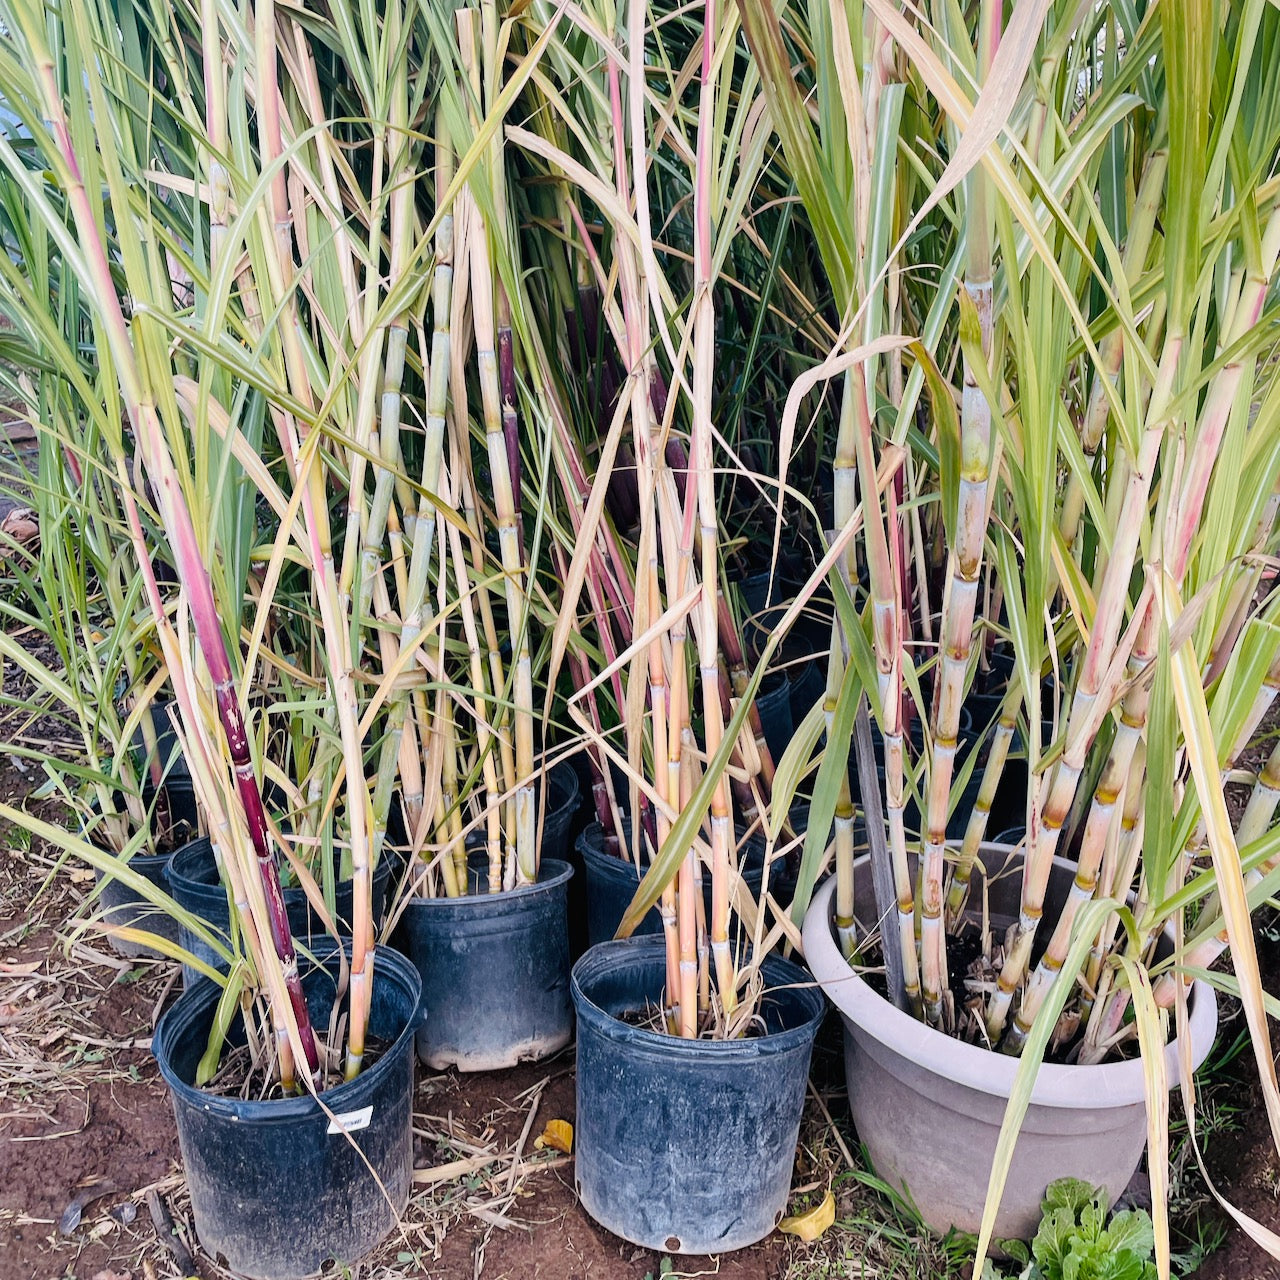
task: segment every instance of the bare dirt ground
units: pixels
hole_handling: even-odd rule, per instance
[[[0,830],[0,1280],[163,1280],[193,1274],[216,1280],[228,1274],[200,1250],[194,1235],[169,1103],[148,1048],[155,1020],[180,987],[175,965],[121,959],[83,919],[92,873],[57,860],[19,827]],[[776,1233],[755,1248],[718,1258],[668,1257],[628,1245],[593,1224],[574,1195],[571,1157],[534,1149],[533,1140],[549,1119],[574,1120],[573,1054],[508,1072],[469,1076],[419,1072],[415,1100],[415,1193],[399,1230],[368,1261],[329,1274],[372,1280],[481,1280],[650,1280],[713,1275],[728,1280],[932,1280],[948,1276],[971,1280],[966,1243],[933,1241],[882,1193],[862,1158],[845,1107],[838,1027],[826,1027],[815,1054],[814,1077],[793,1183],[793,1213],[835,1190],[837,1225],[810,1245]],[[1211,1175],[1231,1201],[1273,1230],[1280,1230],[1280,1179],[1249,1051],[1223,1065],[1206,1085],[1201,1124]],[[1207,1280],[1280,1277],[1280,1268],[1217,1209],[1185,1149],[1178,1154],[1177,1232],[1188,1258],[1219,1240],[1219,1246],[1195,1274]],[[1258,945],[1269,992],[1280,992],[1280,929],[1263,920]],[[36,778],[9,765],[0,771],[0,800],[20,806]],[[1227,1006],[1224,1042],[1242,1025]],[[178,1255],[165,1241],[170,1221],[178,1237]],[[195,1256],[193,1269],[178,1264],[185,1249]],[[46,815],[48,802],[27,802]]]

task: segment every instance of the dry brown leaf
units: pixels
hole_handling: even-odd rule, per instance
[[[0,522],[0,532],[17,542],[24,544],[36,540],[39,535],[39,525],[34,510],[27,508],[20,508],[10,511]]]
[[[36,973],[41,967],[42,961],[16,962],[0,961],[0,975],[9,976],[26,976]]]

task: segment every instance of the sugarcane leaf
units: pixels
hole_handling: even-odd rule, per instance
[[[781,1233],[792,1235],[803,1241],[810,1242],[818,1239],[835,1223],[835,1197],[829,1188],[821,1201],[804,1213],[783,1218],[778,1224],[778,1229]]]
[[[973,1269],[975,1274],[981,1274],[993,1236],[996,1217],[1010,1171],[1014,1148],[1032,1096],[1036,1078],[1051,1036],[1095,938],[1112,910],[1131,920],[1128,909],[1115,899],[1099,898],[1085,904],[1077,915],[1064,964],[1055,977],[1034,1020],[1023,1049],[1002,1122],[990,1173]]]
[[[921,343],[913,342],[909,348],[923,370],[930,397],[938,445],[939,489],[942,496],[942,511],[948,546],[954,546],[957,535],[960,481],[961,477],[961,427],[959,415],[951,390],[933,358]],[[981,339],[976,311],[965,290],[960,290],[960,328],[968,331],[967,337],[981,355]]]
[[[776,767],[771,796],[772,801],[766,819],[771,839],[776,840],[781,832],[800,782],[809,768],[814,750],[826,727],[825,694],[809,709],[801,723],[795,730]]]
[[[1214,56],[1218,46],[1213,0],[1188,0],[1161,11],[1160,28],[1163,48],[1170,148],[1166,201],[1162,220],[1165,238],[1165,270],[1171,331],[1183,335],[1189,318],[1200,264],[1202,206],[1208,157],[1209,115]]]
[[[556,1150],[566,1155],[573,1154],[574,1128],[570,1122],[562,1119],[551,1119],[546,1124],[541,1134],[534,1142],[535,1148]]]
[[[744,34],[761,69],[761,83],[770,114],[816,236],[823,261],[839,298],[851,298],[857,279],[854,248],[849,239],[851,227],[838,213],[848,207],[837,186],[815,136],[808,112],[792,73],[790,59],[774,5],[738,0]]]
[[[1176,721],[1171,685],[1168,635],[1165,629],[1158,646],[1154,663],[1155,673],[1148,709],[1147,752],[1147,782],[1144,801],[1146,814],[1143,832],[1143,874],[1153,893],[1161,896],[1171,886],[1170,877],[1171,868],[1182,852],[1173,846],[1173,825],[1169,820],[1170,797],[1174,794],[1174,773]]]
[[[791,911],[792,920],[800,926],[808,907],[831,831],[841,790],[847,781],[850,749],[858,702],[865,688],[856,666],[851,662],[845,668],[834,710],[828,720],[826,745],[815,783],[813,797],[810,803],[809,818]]]
[[[1121,952],[1117,957],[1128,982],[1141,1053],[1148,1130],[1148,1168],[1150,1181],[1157,1270],[1160,1280],[1168,1280],[1170,1274],[1168,1128],[1170,1083],[1165,1060],[1166,1028],[1155,1002],[1149,975],[1144,967]],[[1108,1236],[1107,1244],[1114,1251],[1119,1251],[1122,1234],[1145,1241],[1132,1227],[1125,1234],[1122,1222],[1115,1237]]]
[[[1235,972],[1241,983],[1243,1005],[1258,1068],[1268,1119],[1276,1145],[1280,1148],[1280,1089],[1277,1085],[1275,1062],[1272,1057],[1255,941],[1244,878],[1223,791],[1217,750],[1201,684],[1199,660],[1189,639],[1172,652],[1172,682],[1188,760],[1204,816]],[[1167,622],[1172,625],[1182,608],[1175,587],[1165,576],[1158,596]]]
[[[205,1051],[198,1063],[194,1082],[197,1088],[204,1088],[217,1074],[226,1038],[236,1017],[240,1014],[240,999],[245,983],[248,968],[242,963],[236,962],[226,976],[221,994],[216,1005]]]

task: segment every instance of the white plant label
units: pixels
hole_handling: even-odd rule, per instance
[[[373,1109],[371,1105],[357,1110],[341,1114],[335,1115],[328,1127],[328,1134],[333,1135],[343,1133],[350,1133],[366,1128],[370,1123]]]

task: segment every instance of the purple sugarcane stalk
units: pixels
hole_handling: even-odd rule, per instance
[[[498,294],[497,348],[503,429],[511,483],[513,504],[519,532],[520,545],[524,547],[521,470],[516,402],[516,376],[509,301],[504,288],[499,283]]]

